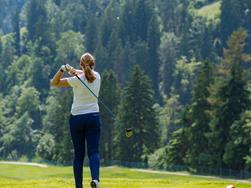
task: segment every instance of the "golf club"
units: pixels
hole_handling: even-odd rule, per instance
[[[98,97],[86,84],[87,83],[83,83],[85,82],[81,80],[78,75],[75,75],[80,82],[84,85],[95,98],[101,103],[113,118],[115,118],[115,115],[105,103],[100,99]],[[133,136],[133,132],[132,128],[125,128],[125,134],[127,138],[131,138],[129,137]]]

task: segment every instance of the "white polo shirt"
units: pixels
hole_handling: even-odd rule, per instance
[[[86,114],[90,113],[99,112],[98,100],[93,95],[79,79],[76,76],[67,78],[69,84],[73,89],[73,101],[71,109],[71,114],[74,115]],[[99,96],[99,92],[101,83],[101,78],[99,73],[92,70],[96,78],[93,83],[89,83],[85,77],[84,73],[80,75],[79,76],[79,77],[92,91],[97,96]]]

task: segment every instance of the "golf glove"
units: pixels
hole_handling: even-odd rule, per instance
[[[60,69],[61,70],[64,72],[67,71],[67,72],[71,70],[73,67],[72,67],[68,64],[64,65],[62,65]]]

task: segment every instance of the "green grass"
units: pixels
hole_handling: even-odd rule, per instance
[[[209,5],[207,5],[197,10],[197,15],[200,16],[207,18],[207,20],[215,20],[219,18],[220,12],[221,1],[218,1]]]
[[[122,168],[116,167],[102,167],[101,170],[101,187],[104,188],[225,188],[229,184],[234,184],[238,188],[250,188],[251,184],[242,182],[238,182],[231,180],[226,180],[217,178],[203,177],[185,175],[171,174],[159,172],[143,172],[139,170],[135,169]],[[0,188],[5,188],[73,188],[74,184],[72,171],[72,167],[67,167],[49,166],[48,168],[44,168],[29,166],[20,165],[0,164]],[[84,186],[89,187],[90,176],[89,169],[85,167],[84,174]]]

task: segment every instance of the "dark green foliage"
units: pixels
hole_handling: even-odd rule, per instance
[[[193,58],[191,61],[189,61],[184,57],[181,58],[183,59],[178,60],[176,64],[174,75],[173,89],[173,93],[179,95],[179,99],[181,104],[184,105],[189,104],[191,100],[192,92],[191,94],[194,79],[196,75],[197,70],[200,64],[200,62],[196,62]]]
[[[163,25],[166,32],[172,32],[177,33],[178,27],[176,27],[180,14],[177,14],[178,11],[180,11],[180,7],[181,5],[179,0],[167,0],[165,1],[157,1],[157,3],[160,13],[159,13],[163,21]]]
[[[202,56],[203,50],[207,50],[209,49],[204,49],[202,47],[204,43],[207,43],[206,47],[210,48],[210,45],[213,45],[211,40],[211,44],[210,44],[210,40],[208,40],[209,38],[204,39],[203,37],[207,34],[206,38],[211,36],[206,33],[207,26],[206,25],[206,21],[200,17],[195,19],[194,19],[192,23],[191,22],[191,27],[189,35],[190,35],[189,38],[189,46],[191,46],[190,53],[194,55],[195,58],[199,60],[206,59],[204,56],[202,59]],[[208,54],[207,52],[206,54]]]
[[[211,157],[211,163],[218,167],[226,166],[230,167],[228,160],[234,148],[229,149],[230,147],[230,143],[236,139],[231,138],[230,135],[235,135],[234,133],[236,129],[235,121],[239,120],[242,113],[249,109],[250,105],[249,93],[247,89],[247,82],[244,71],[241,66],[241,64],[244,60],[244,48],[246,36],[246,32],[240,29],[232,34],[228,42],[228,49],[225,50],[224,61],[222,71],[222,76],[220,80],[215,81],[214,88],[219,88],[214,91],[215,95],[211,99],[211,101],[215,101],[213,104],[213,113],[214,117],[212,117],[210,122],[211,130],[209,137],[211,141],[210,149],[214,152]],[[238,169],[242,166],[238,165],[231,164],[232,167]],[[226,146],[226,152],[224,155],[224,149]],[[222,161],[223,155],[226,161]],[[213,144],[216,142],[218,143],[217,145]]]
[[[185,160],[184,156],[185,156],[187,151],[190,146],[188,140],[189,133],[187,131],[188,126],[191,124],[191,118],[189,110],[189,108],[184,108],[184,110],[180,119],[179,120],[180,125],[184,126],[178,129],[174,132],[170,141],[166,147],[167,151],[167,160],[166,162],[167,166],[179,165],[183,165],[185,164],[184,160]]]
[[[159,52],[160,56],[160,64],[161,62],[160,69],[160,79],[161,81],[160,90],[162,93],[162,95],[165,95],[170,96],[171,94],[171,88],[173,84],[174,78],[175,65],[177,60],[177,55],[179,52],[179,44],[180,42],[178,37],[173,33],[163,33],[163,35],[161,39],[161,43],[159,48],[160,48]]]
[[[5,108],[3,115],[6,117],[2,123],[6,126],[3,131],[3,136],[0,141],[1,145],[0,150],[1,156],[12,160],[16,160],[22,156],[22,155],[26,155],[30,160],[34,156],[35,152],[35,148],[37,141],[35,131],[41,128],[41,122],[39,94],[33,87],[29,87],[21,86],[20,88],[14,87],[11,91],[13,92],[12,96],[7,96],[2,103],[2,108]]]
[[[147,67],[152,67],[150,69],[148,68],[146,71],[146,72],[151,79],[152,77],[152,85],[153,89],[155,92],[154,94],[156,99],[160,99],[160,97],[158,85],[157,83],[159,82],[159,74],[160,60],[159,55],[160,35],[159,23],[157,22],[157,18],[156,13],[153,13],[148,24],[147,36],[148,52],[147,51],[148,57],[148,63]]]
[[[98,35],[97,30],[98,26],[97,25],[98,21],[97,23],[97,18],[95,17],[91,17],[88,23],[87,23],[85,35],[85,42],[86,50],[91,53],[94,53],[96,45],[97,39],[97,33]]]
[[[45,133],[41,138],[39,141],[39,142],[36,148],[36,154],[44,159],[49,161],[54,159],[53,158],[53,157],[55,153],[55,143],[54,136],[48,133]]]
[[[62,64],[66,64],[66,63],[70,64],[76,68],[80,67],[79,66],[79,61],[80,57],[84,52],[85,48],[84,44],[84,40],[80,33],[79,33],[72,31],[68,31],[66,32],[62,32],[59,39],[56,43],[57,48],[56,49],[56,54],[57,54],[55,59],[56,63],[54,67],[54,70],[57,70]]]
[[[70,138],[70,134],[69,129],[68,120],[70,116],[70,110],[72,99],[70,90],[60,89],[55,90],[53,89],[50,96],[49,95],[46,102],[46,106],[45,110],[46,114],[43,119],[43,131],[45,134],[40,140],[37,150],[39,153],[39,149],[46,150],[46,159],[53,160],[60,163],[68,163],[72,160],[73,154],[72,144]],[[49,142],[54,143],[55,149],[53,154],[49,154],[50,150],[49,152],[46,148],[46,144],[44,147],[45,137],[47,134],[51,134]],[[44,148],[38,148],[42,146]]]
[[[245,20],[244,18],[245,22],[245,28],[247,28],[249,35],[251,32],[251,2],[248,0],[246,0],[246,5],[245,16]],[[250,49],[251,47],[251,38],[250,36],[248,37],[247,48]]]
[[[101,118],[102,128],[101,141],[100,150],[100,154],[102,159],[111,161],[115,159],[114,156],[115,153],[114,148],[115,144],[114,143],[115,132],[116,132],[114,124],[115,118],[116,113],[117,115],[118,106],[120,102],[120,92],[116,77],[113,71],[111,70],[105,70],[102,74],[101,79],[102,77],[102,82],[100,91],[100,95],[99,97],[102,102],[107,105],[108,108],[111,109],[113,114],[107,111],[107,110],[101,103],[100,105],[100,109],[102,120]]]
[[[20,95],[16,102],[16,113],[17,117],[19,117],[24,113],[28,113],[27,115],[32,119],[31,128],[35,130],[40,130],[42,127],[41,117],[40,113],[41,113],[40,107],[39,92],[33,87],[21,87]]]
[[[31,125],[33,121],[29,116],[28,113],[24,113],[20,118],[17,118],[13,124],[9,125],[7,129],[6,127],[6,132],[3,137],[2,137],[0,142],[2,143],[0,148],[1,152],[1,156],[11,160],[16,160],[23,155],[27,155],[27,153],[30,157],[28,158],[31,158],[34,154],[34,146],[32,140],[32,132]]]
[[[15,13],[17,9],[21,9],[27,0],[11,0],[13,1],[5,0],[1,0],[0,13],[0,33],[5,33],[3,34],[9,33],[15,31],[15,27],[12,23],[14,16],[15,18]]]
[[[167,162],[168,158],[167,153],[167,149],[168,148],[165,147],[161,148],[154,152],[153,154],[149,155],[149,158],[148,163],[151,168],[162,169],[166,169],[168,167]]]
[[[32,60],[32,72],[30,76],[31,82],[32,85],[42,94],[42,98],[44,98],[46,95],[47,91],[49,87],[48,76],[49,76],[47,72],[44,71],[46,67],[45,68],[45,63],[42,58],[33,57]]]
[[[100,27],[100,31],[99,35],[101,42],[101,44],[105,47],[107,47],[110,40],[110,39],[112,32],[116,32],[114,31],[118,29],[119,14],[118,11],[117,12],[114,6],[116,5],[112,1],[107,8],[104,14],[104,18],[102,20]],[[111,27],[112,26],[114,27]]]
[[[249,110],[247,111],[241,115],[241,118],[239,122],[237,122],[241,127],[242,129],[240,130],[244,132],[243,133],[242,135],[238,135],[239,138],[239,142],[235,143],[234,145],[238,147],[238,145],[241,145],[250,146],[251,142],[250,136],[249,136],[251,132],[250,119],[251,121],[251,111]],[[251,151],[249,146],[248,148],[248,154],[244,157],[245,163],[245,169],[250,170],[251,168]],[[243,155],[241,152],[239,155]],[[244,151],[245,154],[247,151]]]
[[[158,123],[156,113],[153,108],[154,102],[153,97],[153,93],[149,79],[142,71],[139,66],[133,67],[131,78],[127,84],[124,93],[122,103],[119,109],[119,112],[116,123],[116,127],[117,133],[116,132],[117,156],[118,158],[124,161],[143,161],[143,156],[154,152],[158,148],[160,139],[160,135]],[[125,137],[124,132],[124,128],[133,128],[134,136],[129,139]]]
[[[177,130],[173,133],[172,138],[169,143],[166,149],[167,149],[167,153],[163,155],[167,155],[166,160],[165,162],[167,166],[180,165],[184,165],[184,156],[186,152],[188,146],[186,145],[187,141],[186,137],[187,137],[184,132],[184,129],[182,128]]]
[[[172,137],[173,132],[180,128],[180,121],[182,113],[184,106],[183,107],[180,103],[180,100],[178,95],[173,95],[167,98],[166,99],[164,105],[161,110],[160,109],[159,115],[161,126],[162,141],[163,145],[167,145]]]
[[[23,55],[15,61],[9,66],[7,70],[8,74],[6,76],[6,82],[5,87],[7,90],[5,91],[9,91],[14,85],[21,85],[26,82],[26,83],[31,81],[30,78],[30,76],[32,72],[32,62],[31,57],[26,55]]]
[[[46,1],[42,0],[29,0],[29,2],[27,8],[27,27],[29,35],[28,34],[28,39],[34,42],[37,40],[41,40],[41,44],[44,45],[48,41],[49,29],[48,16],[47,11],[45,5],[46,5]]]
[[[72,93],[67,89],[57,89],[50,91],[50,79],[62,64],[68,63],[79,69],[79,57],[87,51],[95,54],[96,62],[95,69],[100,73],[107,69],[102,77],[101,99],[117,114],[115,123],[100,104],[103,125],[101,155],[104,160],[147,161],[156,166],[166,168],[173,165],[186,165],[190,169],[199,170],[199,166],[216,167],[225,167],[239,169],[251,169],[250,132],[250,74],[249,68],[251,39],[248,35],[251,31],[251,0],[221,0],[220,19],[209,21],[197,15],[198,9],[217,0],[129,0],[125,1],[113,0],[2,0],[0,8],[0,95],[0,158],[17,160],[21,157],[31,158],[36,157],[65,164],[72,160],[72,146],[68,128],[68,122]],[[124,127],[134,127],[135,134],[130,140],[124,137]],[[246,29],[247,33],[240,30],[232,36],[228,45],[227,40],[240,25]],[[213,82],[211,83],[210,72],[213,72]],[[133,76],[129,76],[133,67]],[[121,103],[118,110],[117,103]]]
[[[188,150],[186,154],[186,163],[190,166],[194,168],[201,166],[206,166],[209,154],[208,151],[208,140],[206,134],[209,130],[209,125],[210,117],[208,113],[210,109],[210,105],[207,99],[209,96],[209,87],[212,82],[212,78],[213,74],[212,71],[212,67],[209,62],[204,62],[197,76],[196,82],[193,89],[192,95],[191,114],[191,118],[193,122],[187,129],[188,138],[189,146]]]
[[[123,46],[118,46],[118,50],[120,48],[121,51],[119,53],[117,57],[118,58],[114,65],[114,68],[117,73],[119,82],[123,85],[124,85],[128,78],[128,71],[133,65],[135,61],[135,52],[133,47],[128,43],[126,43],[126,45],[122,47]],[[143,56],[142,58],[144,58]],[[141,60],[140,61],[141,63]]]
[[[213,25],[211,24],[209,24],[205,29],[202,35],[202,41],[200,48],[200,52],[201,60],[214,61],[215,61],[216,57],[216,49],[214,47],[213,40],[213,36],[212,31],[215,29]],[[211,53],[208,53],[209,52]]]
[[[242,169],[247,168],[248,170],[249,166],[247,161],[245,158],[249,156],[249,148],[250,144],[249,135],[247,130],[245,130],[246,122],[250,117],[249,116],[248,111],[243,113],[242,113],[239,120],[234,121],[234,122],[230,128],[229,133],[230,140],[225,147],[225,152],[223,156],[224,161],[227,165],[231,165],[231,168],[239,170]]]
[[[249,16],[247,11],[251,9],[248,9],[248,0],[238,1],[240,0],[222,0],[221,5],[221,25],[220,23],[221,35],[222,41],[224,45],[224,47],[226,46],[228,38],[229,38],[233,31],[237,30],[238,28],[242,26],[248,28],[249,26],[247,22]]]
[[[20,12],[19,8],[16,8],[16,11],[14,12],[13,21],[13,26],[15,34],[15,47],[17,55],[19,56],[21,51],[19,50],[21,50],[20,47]]]
[[[1,40],[1,62],[2,66],[6,68],[7,67],[13,62],[15,53],[16,53],[15,48],[15,37],[13,33],[10,33],[10,34],[3,36]]]
[[[95,54],[97,58],[97,60],[101,65],[96,65],[99,66],[100,70],[109,69],[114,69],[116,63],[120,63],[118,59],[121,52],[121,39],[119,39],[119,21],[120,23],[119,11],[115,8],[117,5],[116,1],[111,1],[106,10],[104,13],[104,16],[99,27],[98,38],[97,36],[98,42],[97,46],[96,44],[96,49]]]
[[[177,21],[179,24],[180,25],[179,30],[175,32],[176,35],[180,37],[181,37],[180,50],[181,55],[189,57],[191,57],[189,53],[191,45],[190,47],[189,44],[189,31],[192,20],[192,18],[188,11],[188,1],[185,1],[184,3],[180,5],[179,10],[179,16]]]

